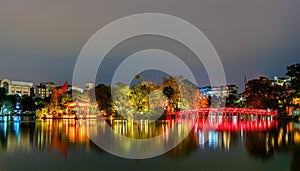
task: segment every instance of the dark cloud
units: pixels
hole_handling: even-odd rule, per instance
[[[300,2],[296,0],[256,0],[248,1],[226,0],[208,0],[202,1],[196,0],[192,1],[158,0],[144,1],[138,0],[100,1],[92,0],[88,1],[72,0],[49,1],[45,0],[0,0],[0,78],[5,77],[22,80],[32,80],[36,83],[47,80],[55,81],[60,84],[67,80],[71,80],[74,65],[80,50],[88,39],[100,28],[116,19],[132,14],[146,12],[158,12],[178,16],[192,23],[205,33],[217,50],[223,63],[228,82],[242,84],[245,74],[249,78],[262,74],[271,77],[275,75],[283,76],[287,65],[300,61],[300,9]]]

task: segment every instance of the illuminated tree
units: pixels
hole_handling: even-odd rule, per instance
[[[145,113],[147,114],[149,119],[158,119],[164,112],[165,111],[164,106],[164,102],[165,102],[167,98],[166,97],[161,90],[162,89],[157,89],[153,91],[152,91],[150,95],[149,96],[149,110]]]
[[[206,108],[210,107],[209,101],[209,97],[205,95],[200,95],[200,103],[199,101],[200,105],[199,103],[199,108]]]
[[[181,109],[196,109],[200,107],[200,93],[197,86],[193,83],[190,81],[186,79],[182,79],[178,81],[181,93],[180,92],[181,98]]]
[[[258,78],[260,79],[255,79],[248,81],[244,95],[245,95],[247,99],[246,103],[249,107],[267,109],[265,108],[274,109],[278,109],[278,101],[279,91],[277,90],[277,86],[272,84],[272,81],[267,78],[263,77]]]
[[[130,90],[130,99],[131,103],[138,113],[139,112],[149,111],[148,110],[150,106],[149,101],[149,96],[151,93],[152,92],[158,88],[159,87],[155,84],[149,81],[143,81],[143,82],[137,85],[138,86],[133,86]]]
[[[49,102],[49,99],[43,99],[39,97],[35,97],[37,98],[34,98],[35,109],[41,109],[45,107]]]
[[[197,85],[186,79],[185,79],[181,76],[176,76],[174,77],[164,78],[163,80],[162,87],[164,95],[168,98],[169,106],[176,110],[183,109],[189,109],[193,108],[196,109],[200,107],[200,93],[198,89]]]
[[[68,102],[72,102],[73,100],[72,96],[72,92],[67,92],[62,95],[60,100],[61,104],[64,104]]]
[[[112,89],[113,109],[114,107],[116,114],[121,114],[123,117],[130,118],[132,119],[133,117],[134,110],[131,104],[129,99],[130,91],[130,87],[126,85],[121,83],[117,83]]]
[[[16,108],[17,107],[17,103],[21,102],[20,101],[20,99],[19,95],[5,95],[1,97],[0,101],[1,107],[0,114],[9,114],[13,113],[13,112]]]

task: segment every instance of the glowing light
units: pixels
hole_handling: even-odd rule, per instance
[[[198,134],[199,139],[198,137],[200,147],[203,148],[204,148],[205,139],[204,132],[205,131],[200,131],[199,129]]]
[[[213,131],[209,131],[208,133],[209,139],[208,138],[209,146],[209,147],[216,148],[218,145],[218,132]]]

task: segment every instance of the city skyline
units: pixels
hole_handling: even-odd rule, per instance
[[[159,71],[149,71],[151,72],[145,71],[147,72],[141,72],[140,78],[141,76],[141,81],[151,81],[159,85],[163,82],[162,81],[162,79],[170,77],[175,77],[177,76],[185,78],[183,79],[188,79],[181,75],[179,75],[171,76]],[[66,80],[60,84],[52,80],[44,80],[40,82],[36,81],[33,79],[29,80],[19,79],[12,79],[8,77],[5,77],[1,78],[0,76],[0,81],[6,79],[11,80],[17,82],[32,83],[34,87],[35,86],[39,86],[40,84],[44,84],[51,83],[57,86],[61,86],[62,85],[66,82],[68,82],[68,86],[69,85],[72,85],[72,81],[69,82],[70,81]],[[261,77],[265,77],[272,81],[277,81],[281,79],[287,79],[290,77],[288,76],[284,74],[285,75],[274,75],[274,77],[270,77],[263,75],[256,75],[258,76],[251,78],[253,79],[248,79],[245,75],[244,80],[243,80],[239,82],[232,82],[225,84],[228,85],[239,85],[247,83],[245,81],[253,80],[254,79],[258,79]],[[83,88],[87,86],[87,84],[92,84],[95,86],[102,84],[111,86],[113,85],[102,83],[102,82],[94,85],[92,81],[90,82],[86,82],[84,86],[75,85],[73,86],[77,86]],[[226,86],[224,85],[213,86],[209,84],[208,84],[206,85],[200,86],[198,85],[199,88],[204,87],[217,87]],[[136,85],[138,82],[138,81],[134,79],[130,84],[130,86]],[[154,76],[156,79],[156,80],[152,80],[154,79],[150,76]],[[118,83],[120,83],[124,84],[125,83],[121,81]],[[161,80],[157,80],[159,79],[161,79]]]

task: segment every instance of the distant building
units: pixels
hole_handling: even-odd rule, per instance
[[[273,84],[274,83],[276,85],[286,86],[290,85],[291,81],[291,78],[289,77],[280,77],[274,76]]]
[[[34,94],[33,84],[32,82],[16,81],[11,80],[7,79],[3,79],[2,81],[1,79],[1,84],[0,86],[4,88],[7,95],[13,95],[17,94],[21,96],[26,95],[30,96]]]
[[[66,90],[72,92],[76,92],[83,93],[84,91],[84,89],[78,86],[70,85],[68,85],[68,90]]]
[[[86,90],[90,90],[94,88],[94,84],[90,82],[86,83],[85,91]]]
[[[230,95],[237,95],[238,93],[238,87],[236,85],[232,84],[230,84],[230,85],[214,87],[209,86],[203,87],[200,88],[201,95],[202,94],[208,96],[226,97],[228,97]]]
[[[45,99],[43,98],[47,98],[51,96],[54,88],[55,88],[55,83],[51,82],[42,82],[44,83],[40,83],[40,85],[36,86],[36,97],[39,97]]]

